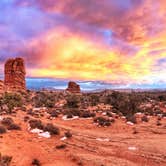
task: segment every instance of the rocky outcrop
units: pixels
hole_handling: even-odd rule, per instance
[[[4,83],[1,79],[0,81],[0,94],[2,94],[3,93],[5,89],[4,88]]]
[[[80,87],[77,83],[71,81],[71,82],[68,83],[68,88],[65,90],[72,93],[80,93],[81,92]]]
[[[7,60],[7,62],[5,64],[5,78],[4,82],[6,90],[9,91],[19,91],[26,90],[25,73],[26,75],[24,61],[22,58],[14,58],[16,59],[11,59]]]

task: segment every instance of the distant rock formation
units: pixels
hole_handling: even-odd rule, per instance
[[[68,84],[68,88],[65,90],[72,93],[80,93],[81,92],[80,87],[77,83],[70,81]]]
[[[4,82],[6,90],[9,91],[19,91],[26,90],[25,73],[26,75],[24,61],[22,58],[16,58],[14,59],[8,59],[6,63],[5,64],[5,78]]]
[[[1,79],[0,82],[0,94],[4,92],[5,91],[4,87],[4,83]]]

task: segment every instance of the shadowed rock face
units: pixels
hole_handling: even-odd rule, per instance
[[[68,84],[68,88],[66,90],[72,93],[80,93],[81,92],[80,87],[77,83],[73,82],[69,82]]]
[[[5,64],[5,78],[4,82],[6,90],[9,91],[16,91],[20,90],[18,91],[26,90],[25,73],[26,75],[24,61],[22,58],[14,58],[16,59],[11,59],[7,60],[7,62]]]

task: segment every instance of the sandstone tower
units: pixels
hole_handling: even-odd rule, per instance
[[[21,58],[16,58],[14,59],[8,59],[5,64],[5,68],[4,72],[5,76],[4,82],[6,90],[9,91],[19,91],[26,90],[25,74],[26,76],[25,67],[24,60]]]
[[[80,93],[81,92],[80,87],[77,83],[70,81],[68,84],[68,88],[66,89],[68,92],[75,93]]]

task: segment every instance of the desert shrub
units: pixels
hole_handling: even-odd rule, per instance
[[[133,128],[133,134],[138,134],[138,130],[135,128]]]
[[[141,118],[142,122],[148,122],[149,120],[147,116],[145,115]]]
[[[9,109],[9,113],[11,113],[14,107],[20,107],[24,104],[23,103],[21,96],[19,94],[11,93],[5,93],[2,100],[2,103],[7,105],[8,109]]]
[[[53,108],[55,105],[55,95],[53,93],[45,92],[37,92],[36,94],[32,99],[33,105],[36,107],[42,107]]]
[[[57,144],[56,149],[65,149],[67,147],[66,144],[60,144],[62,145],[58,145]]]
[[[6,133],[6,128],[5,127],[0,125],[0,134],[2,134]]]
[[[163,95],[159,95],[158,97],[159,101],[166,101],[166,95],[164,93]]]
[[[163,113],[163,111],[159,109],[158,109],[155,111],[155,115],[159,115]]]
[[[115,121],[114,117],[113,119],[112,117],[110,120],[111,123],[114,123]]]
[[[65,106],[69,108],[78,108],[80,103],[80,97],[76,95],[69,95],[66,100],[67,102]]]
[[[60,133],[60,132],[59,128],[50,123],[47,123],[44,127],[44,131],[48,131],[50,134],[55,135],[59,135]]]
[[[2,124],[7,126],[12,124],[13,123],[14,123],[13,119],[9,117],[5,117],[7,118],[3,118],[1,122]]]
[[[106,115],[109,117],[113,117],[112,113],[108,111],[107,110]]]
[[[110,126],[111,124],[111,123],[110,119],[103,117],[96,117],[95,119],[94,117],[94,122],[101,126]]]
[[[37,166],[41,166],[41,164],[39,160],[37,159],[33,159],[32,161],[32,165]]]
[[[28,111],[27,109],[27,114],[33,116],[34,116],[34,114],[33,109],[29,109]]]
[[[74,117],[73,116],[71,113],[68,113],[66,117],[68,118],[66,119],[70,119]]]
[[[160,121],[158,119],[156,123],[157,126],[161,126],[162,125]]]
[[[65,137],[70,138],[72,137],[72,133],[69,131],[68,131],[64,133],[65,135]]]
[[[58,117],[58,114],[56,110],[52,110],[50,113],[50,116],[53,117]]]
[[[13,123],[7,126],[8,131],[9,130],[21,130],[21,127],[17,124]]]
[[[100,104],[100,96],[96,94],[92,94],[91,96],[90,94],[90,101],[92,106],[96,106],[99,102]]]
[[[0,166],[9,166],[11,162],[12,158],[12,156],[6,156],[8,155],[2,156],[0,152]]]
[[[44,127],[44,125],[43,125],[41,120],[31,119],[29,122],[30,127],[33,129],[37,128],[42,130]]]
[[[130,116],[135,114],[136,112],[140,112],[140,107],[139,109],[140,104],[144,101],[144,98],[138,93],[124,93],[116,92],[117,91],[113,92],[114,93],[108,95],[106,100],[106,104],[110,104],[114,107],[115,113],[120,112],[125,116],[127,115],[131,115]]]
[[[89,111],[82,111],[81,116],[81,117],[85,118],[94,117],[96,116],[96,114]]]
[[[26,122],[31,118],[29,116],[25,116],[24,118],[24,122]]]
[[[166,112],[163,112],[162,115],[163,118],[166,117]]]
[[[81,116],[81,112],[82,114],[81,110],[77,109],[67,109],[69,110],[65,110],[64,113],[64,114],[68,116],[69,114],[70,117],[73,116],[71,117],[76,116]]]
[[[127,117],[126,115],[126,120],[131,122],[135,124],[137,123],[136,117],[133,115],[128,115]]]

